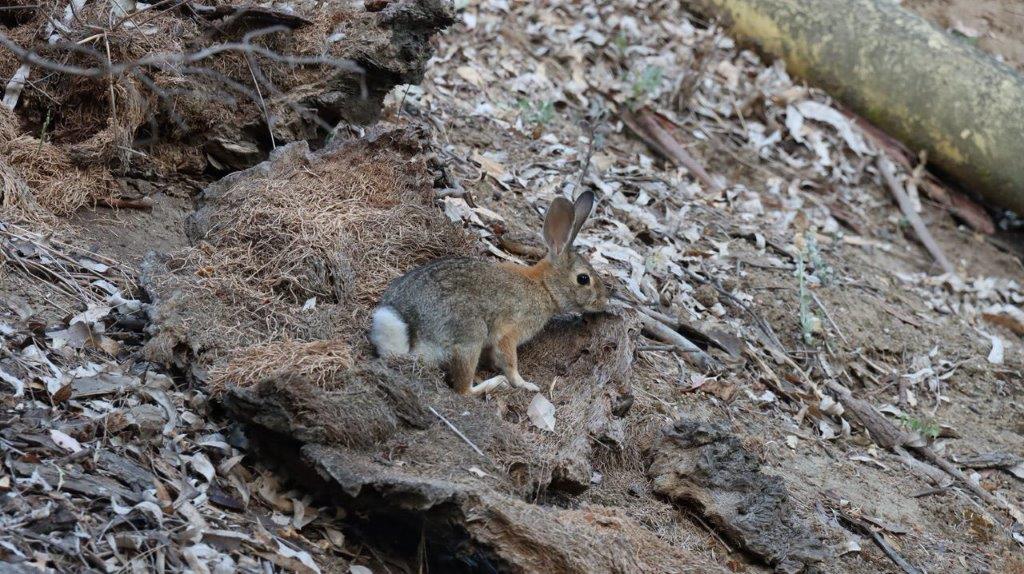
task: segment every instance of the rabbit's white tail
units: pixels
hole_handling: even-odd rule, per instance
[[[410,351],[408,328],[407,324],[391,306],[381,306],[374,311],[370,333],[370,338],[380,356],[385,357],[407,355]]]

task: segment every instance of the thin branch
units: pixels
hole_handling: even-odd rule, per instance
[[[669,325],[662,322],[650,314],[647,309],[637,306],[636,308],[639,312],[639,317],[643,326],[643,330],[656,339],[672,346],[681,352],[684,360],[705,371],[713,370],[721,367],[717,360],[708,355],[700,348],[677,332]]]
[[[361,77],[365,77],[365,69],[352,60],[315,56],[300,56],[281,54],[267,48],[249,43],[252,39],[268,34],[290,30],[284,26],[274,26],[248,33],[242,42],[231,42],[213,45],[192,53],[170,52],[159,53],[133,61],[108,65],[102,62],[102,55],[84,46],[57,42],[52,46],[82,52],[93,52],[100,64],[94,68],[61,63],[44,58],[32,50],[26,50],[12,40],[5,34],[0,33],[0,45],[8,49],[24,63],[62,73],[93,78],[125,75],[139,68],[151,67],[164,68],[192,64],[220,54],[234,52],[262,56],[270,60],[295,66],[312,65],[328,66],[341,71],[351,72]]]
[[[428,407],[429,410],[443,422],[460,438],[474,450],[478,454],[482,457],[488,458],[486,454],[467,437],[453,424],[446,418],[438,412],[432,407]]]
[[[675,163],[684,167],[711,192],[720,193],[723,189],[711,176],[706,170],[669,132],[664,129],[655,115],[648,110],[642,110],[633,116],[635,122],[645,135],[656,144],[657,149]]]
[[[896,179],[892,162],[884,155],[879,155],[877,165],[882,176],[896,200],[905,218],[909,221],[920,241],[926,248],[945,273],[954,277],[958,276],[956,270],[934,238],[920,216],[914,209],[910,199],[903,187]]]

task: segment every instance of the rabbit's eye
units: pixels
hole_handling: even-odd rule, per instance
[[[576,278],[578,285],[588,285],[590,282],[590,276],[585,273],[579,273]]]

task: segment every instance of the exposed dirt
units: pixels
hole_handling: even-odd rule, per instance
[[[1020,71],[1024,71],[1024,6],[1014,0],[904,0],[903,5],[915,11],[938,26],[962,37],[965,41],[975,45],[989,52]]]

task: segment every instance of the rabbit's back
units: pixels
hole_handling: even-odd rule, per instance
[[[384,293],[380,306],[374,317],[374,327],[371,334],[376,346],[394,354],[413,354],[441,362],[454,346],[469,343],[489,342],[500,329],[512,327],[524,331],[527,338],[540,329],[551,316],[553,304],[545,289],[535,280],[513,268],[482,260],[469,258],[452,258],[438,260],[414,269],[392,282]]]

